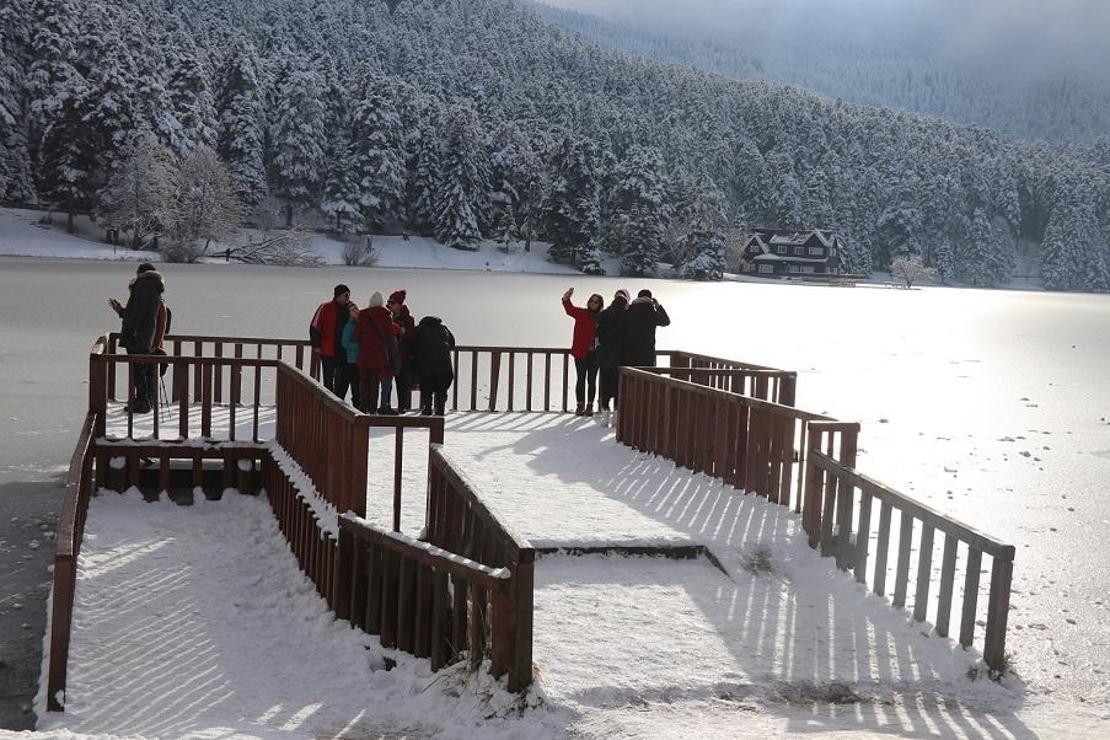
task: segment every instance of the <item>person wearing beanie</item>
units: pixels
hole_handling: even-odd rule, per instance
[[[587,301],[586,307],[575,307],[571,300],[574,289],[570,288],[562,295],[562,303],[565,313],[574,319],[573,339],[570,354],[574,359],[577,377],[575,389],[576,397],[576,416],[592,416],[598,370],[596,359],[597,337],[597,319],[604,307],[604,300],[601,295],[594,293]]]
[[[419,379],[421,404],[421,414],[426,415],[444,415],[446,411],[447,393],[454,380],[452,351],[455,346],[455,338],[439,317],[432,316],[424,316],[413,333],[411,342],[413,367]]]
[[[363,412],[392,415],[397,413],[390,405],[393,377],[400,371],[400,354],[398,344],[401,329],[393,320],[380,292],[374,292],[369,299],[368,306],[360,312],[356,331],[358,352],[357,361],[359,372],[359,407]]]
[[[601,422],[606,425],[610,423],[611,403],[617,399],[619,380],[619,367],[621,363],[625,333],[625,315],[628,304],[628,291],[621,289],[616,292],[612,301],[597,317],[597,336],[598,346],[595,354],[600,376],[600,387],[598,416]]]
[[[656,363],[656,328],[670,325],[670,319],[666,311],[652,295],[650,290],[644,289],[639,291],[636,299],[632,301],[626,314],[626,326],[621,365],[636,367],[654,367]]]
[[[350,290],[345,284],[338,284],[333,290],[333,299],[320,305],[317,309],[310,324],[310,340],[313,351],[318,357],[321,365],[323,385],[330,391],[335,392],[335,373],[337,368],[344,360],[345,352],[341,343],[342,330],[349,318],[347,306],[350,300]]]
[[[122,320],[120,344],[129,354],[148,355],[162,350],[163,340],[168,328],[169,312],[162,297],[165,287],[162,277],[152,263],[144,262],[138,266],[135,277],[129,282],[129,297],[125,306],[114,298],[109,298],[109,306]],[[128,410],[134,413],[150,413],[156,400],[155,391],[155,366],[151,364],[134,364],[134,394],[128,403]]]
[[[397,393],[397,409],[399,413],[407,413],[412,407],[412,389],[415,379],[412,368],[412,336],[416,326],[409,308],[405,303],[407,295],[406,291],[402,289],[391,293],[386,303],[386,307],[390,310],[394,321],[401,329],[402,333],[399,340],[399,344],[401,364],[401,372],[397,374],[395,381]]]

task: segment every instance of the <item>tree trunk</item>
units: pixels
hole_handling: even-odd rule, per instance
[[[288,229],[292,228],[293,222],[293,204],[289,203],[286,207],[286,228]]]
[[[75,230],[75,210],[71,201],[67,209],[67,233],[73,234]]]

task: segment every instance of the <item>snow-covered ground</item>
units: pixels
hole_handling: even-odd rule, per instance
[[[65,232],[66,215],[55,213],[51,224],[42,223],[44,212],[32,210],[0,208],[0,256],[12,256],[160,262],[161,255],[154,252],[132,250],[107,244],[102,229],[85,216],[76,217],[74,235]],[[482,242],[475,252],[450,248],[426,237],[374,236],[372,242],[377,258],[375,267],[440,269],[561,274],[581,274],[576,269],[547,261],[548,244],[536,241],[527,252],[520,243],[507,253],[491,242]],[[343,265],[344,242],[322,234],[311,234],[311,247],[327,265]],[[264,234],[253,229],[245,229],[229,239],[229,244],[237,244],[249,239],[262,239]],[[605,266],[610,275],[619,273],[615,260],[607,260]],[[212,246],[213,254],[222,255],[224,244]],[[221,255],[205,260],[214,263],[224,263]]]
[[[747,737],[804,733],[1023,737],[1042,734],[1098,737],[1110,726],[1106,709],[1061,700],[1013,675],[1000,684],[973,674],[979,658],[862,590],[807,547],[797,519],[785,510],[616,443],[611,430],[575,417],[535,414],[468,414],[449,417],[446,449],[502,520],[540,547],[706,545],[720,562],[612,555],[547,555],[536,567],[535,657],[537,682],[523,710],[487,680],[450,672],[437,682],[423,661],[377,647],[375,641],[332,621],[289,554],[263,500],[229,494],[220,502],[197,501],[192,507],[142,503],[137,493],[101,496],[92,505],[82,560],[67,713],[43,720],[45,730],[166,736],[372,734],[540,737]],[[391,518],[392,433],[376,432],[371,443],[368,516],[386,523]],[[417,452],[427,437],[408,435],[402,528],[414,532],[422,523],[427,458]],[[399,662],[393,672],[381,671],[385,654]]]

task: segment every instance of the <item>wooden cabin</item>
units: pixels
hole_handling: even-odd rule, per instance
[[[743,247],[741,267],[743,273],[769,277],[783,277],[815,275],[839,275],[843,273],[843,260],[844,245],[840,238],[828,231],[820,229],[796,230],[770,229],[755,229]]]

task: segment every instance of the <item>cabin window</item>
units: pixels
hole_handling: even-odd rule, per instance
[[[800,267],[800,271],[805,274],[814,274],[815,272],[814,266],[810,265],[804,265]]]
[[[823,256],[823,247],[818,247],[812,246],[808,248],[808,254],[812,256]]]
[[[800,246],[795,246],[792,253],[796,256],[803,256],[805,253],[805,248]],[[812,254],[812,247],[811,252]]]
[[[790,265],[789,268],[789,272],[792,273],[800,273],[801,271],[801,266],[797,265]]]
[[[774,270],[774,266],[769,264],[760,264],[759,267],[759,272],[765,274],[773,274]]]

